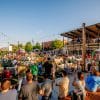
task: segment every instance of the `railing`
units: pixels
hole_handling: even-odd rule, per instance
[[[77,50],[82,49],[82,44],[73,44],[75,45],[71,44],[67,44],[66,47],[69,49],[79,49]],[[85,47],[95,49],[99,48],[100,44],[100,43],[90,43],[85,45],[87,46]]]

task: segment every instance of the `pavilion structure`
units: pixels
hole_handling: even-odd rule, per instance
[[[73,55],[75,50],[80,50],[82,53],[83,69],[84,71],[85,67],[85,59],[87,51],[93,50],[100,49],[100,23],[94,24],[95,25],[86,26],[84,22],[82,25],[82,28],[78,28],[74,30],[72,30],[68,32],[61,33],[61,36],[63,36],[63,41],[66,36],[67,38],[71,39],[71,42],[66,45],[67,46],[67,50],[69,51],[73,51]]]

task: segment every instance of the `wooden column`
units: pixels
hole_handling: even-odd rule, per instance
[[[73,38],[73,57],[75,52],[74,43],[74,36]]]
[[[82,59],[83,65],[82,70],[85,71],[85,64],[86,52],[86,36],[85,23],[83,23],[82,26],[83,30],[82,28]]]

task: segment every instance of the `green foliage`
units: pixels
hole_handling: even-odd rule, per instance
[[[17,52],[18,50],[18,45],[12,45],[12,52]]]
[[[0,49],[0,56],[4,56],[4,55],[8,54],[8,51],[1,51]]]
[[[25,46],[25,50],[28,52],[32,51],[33,47],[31,43],[32,42],[27,42]]]
[[[16,45],[12,44],[12,52],[17,52],[20,48],[24,49],[26,47],[22,44],[20,44]]]
[[[37,42],[33,47],[33,49],[37,49],[41,50],[42,47],[41,47],[40,43]]]
[[[18,48],[26,49],[24,48],[26,47],[22,44],[18,44]]]
[[[55,49],[59,49],[63,47],[63,41],[59,40],[54,40],[52,43],[52,48]]]

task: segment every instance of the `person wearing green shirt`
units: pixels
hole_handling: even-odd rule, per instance
[[[32,64],[31,66],[30,64],[30,70],[35,80],[37,80],[38,70],[38,66],[36,64]]]

